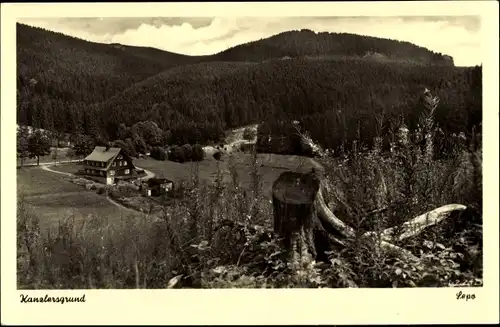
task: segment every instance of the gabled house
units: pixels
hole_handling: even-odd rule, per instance
[[[81,174],[89,178],[105,184],[113,184],[119,180],[125,180],[134,179],[140,177],[130,157],[124,153],[124,151],[120,148],[100,146],[96,146],[92,153],[85,158],[82,163],[83,167]]]

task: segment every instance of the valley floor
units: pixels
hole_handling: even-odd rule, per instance
[[[85,189],[78,185],[71,183],[65,175],[46,170],[41,167],[26,167],[21,169],[17,173],[18,197],[22,196],[27,204],[38,216],[41,229],[55,231],[58,227],[60,221],[68,217],[72,217],[77,225],[83,224],[87,219],[89,215],[95,215],[107,219],[109,222],[125,220],[129,215],[138,215],[135,212],[122,207],[118,207],[107,199],[106,196],[97,194],[95,191]],[[75,167],[72,165],[62,165],[55,167],[50,167],[55,170],[64,167]]]
[[[98,194],[93,190],[87,190],[70,182],[68,178],[81,168],[77,162],[65,161],[55,164],[48,161],[42,162],[38,168],[35,163],[29,163],[24,167],[17,170],[18,196],[23,196],[28,205],[34,209],[40,218],[40,226],[44,229],[53,229],[57,228],[59,221],[67,217],[74,217],[77,223],[83,223],[90,214],[105,217],[111,222],[124,219],[126,215],[141,214],[136,211],[128,209],[106,197]],[[252,155],[247,153],[238,152],[232,154],[232,159],[227,155],[220,161],[210,158],[197,163],[178,163],[170,161],[158,161],[150,158],[134,160],[134,164],[147,172],[147,179],[154,176],[167,178],[175,183],[186,182],[190,179],[197,164],[200,181],[211,184],[216,178],[218,168],[222,173],[224,182],[228,182],[232,179],[229,169],[229,161],[233,162],[237,172],[237,177],[241,187],[249,188],[251,183]],[[312,165],[309,159],[295,156],[268,154],[257,154],[257,164],[264,196],[270,199],[272,184],[281,173],[288,170],[297,171],[305,171],[310,169]]]

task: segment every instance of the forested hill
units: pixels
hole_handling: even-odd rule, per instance
[[[171,67],[197,60],[196,58],[155,49],[95,43],[38,28],[17,24],[17,59],[18,123],[38,126],[45,128],[70,129],[66,124],[77,111],[83,111],[88,105],[102,101],[134,84]]]
[[[410,127],[415,127],[422,95],[425,88],[430,89],[442,99],[436,114],[436,120],[443,129],[449,132],[465,131],[481,122],[481,67],[463,68],[448,66],[425,66],[408,63],[395,64],[364,59],[313,61],[302,59],[291,59],[261,63],[223,62],[203,63],[175,68],[141,82],[101,104],[103,123],[112,139],[119,123],[130,125],[137,121],[150,120],[157,122],[162,129],[170,131],[170,142],[180,144],[213,141],[220,137],[225,129],[252,123],[265,123],[262,130],[279,130],[270,123],[284,119],[298,119],[321,144],[330,147],[338,146],[344,140],[363,139],[368,141],[375,136],[375,117],[384,115],[385,123],[403,116]]]
[[[372,57],[382,59],[403,60],[428,64],[453,65],[453,59],[449,56],[431,51],[408,42],[344,33],[330,33],[326,32],[318,33],[308,30],[283,32],[268,38],[236,46],[213,56],[216,60],[227,61],[261,61],[276,58],[289,58],[305,57],[322,58],[331,56],[364,57]]]
[[[429,88],[442,98],[436,118],[439,124],[451,131],[463,131],[481,121],[481,67],[465,68],[454,67],[451,58],[437,54],[409,43],[345,34],[316,33],[309,31],[295,31],[283,33],[266,39],[241,45],[212,56],[191,57],[150,48],[94,43],[37,28],[17,24],[18,101],[17,116],[18,124],[73,133],[82,133],[114,139],[117,135],[117,124],[131,125],[139,121],[150,120],[157,122],[169,137],[168,142],[178,144],[214,141],[221,137],[226,128],[266,121],[261,130],[278,129],[268,123],[283,118],[301,120],[317,141],[327,146],[337,145],[340,139],[369,138],[374,134],[372,121],[377,113],[384,111],[386,117],[403,116],[410,120],[418,106],[418,100],[424,88]],[[352,126],[358,126],[361,131],[359,136]],[[268,60],[273,58],[290,60]]]

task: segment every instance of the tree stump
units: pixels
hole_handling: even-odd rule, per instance
[[[273,184],[272,192],[274,215],[274,232],[283,239],[283,245],[287,254],[286,260],[301,261],[306,260],[329,261],[325,252],[332,251],[345,247],[347,242],[355,239],[356,234],[354,229],[335,216],[326,204],[324,193],[328,192],[328,188],[322,175],[316,168],[309,173],[283,172]],[[417,235],[423,230],[448,218],[453,212],[466,210],[465,206],[458,204],[449,204],[418,216],[406,222],[400,226],[404,232],[399,237],[398,241]],[[393,227],[381,232],[380,246],[396,253],[403,257],[414,258],[412,253],[391,243]],[[361,235],[362,239],[374,238],[375,233],[369,232]]]
[[[320,188],[320,181],[312,174],[307,174],[292,172],[283,172],[273,184],[273,189],[274,229],[277,234],[283,238],[283,243],[288,255],[288,259],[306,259],[315,258],[317,254],[315,245],[314,230],[318,228],[315,206],[314,204],[316,196]]]
[[[325,203],[324,194],[328,189],[318,169],[312,169],[310,173],[285,172],[280,175],[273,185],[274,230],[276,234],[283,238],[283,244],[288,254],[288,260],[295,259],[312,259],[327,262],[328,258],[325,252],[335,250],[345,246],[344,240],[354,238],[354,230],[335,216]]]

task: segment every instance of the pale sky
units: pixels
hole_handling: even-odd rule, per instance
[[[106,43],[120,43],[125,45],[146,46],[189,55],[204,55],[217,53],[235,45],[268,37],[284,31],[306,29],[318,32],[342,32],[407,41],[434,51],[452,56],[456,66],[471,66],[481,64],[480,31],[480,16],[421,16],[419,17],[246,17],[201,17],[121,18],[34,18],[18,19],[19,22],[44,28],[90,41]]]

